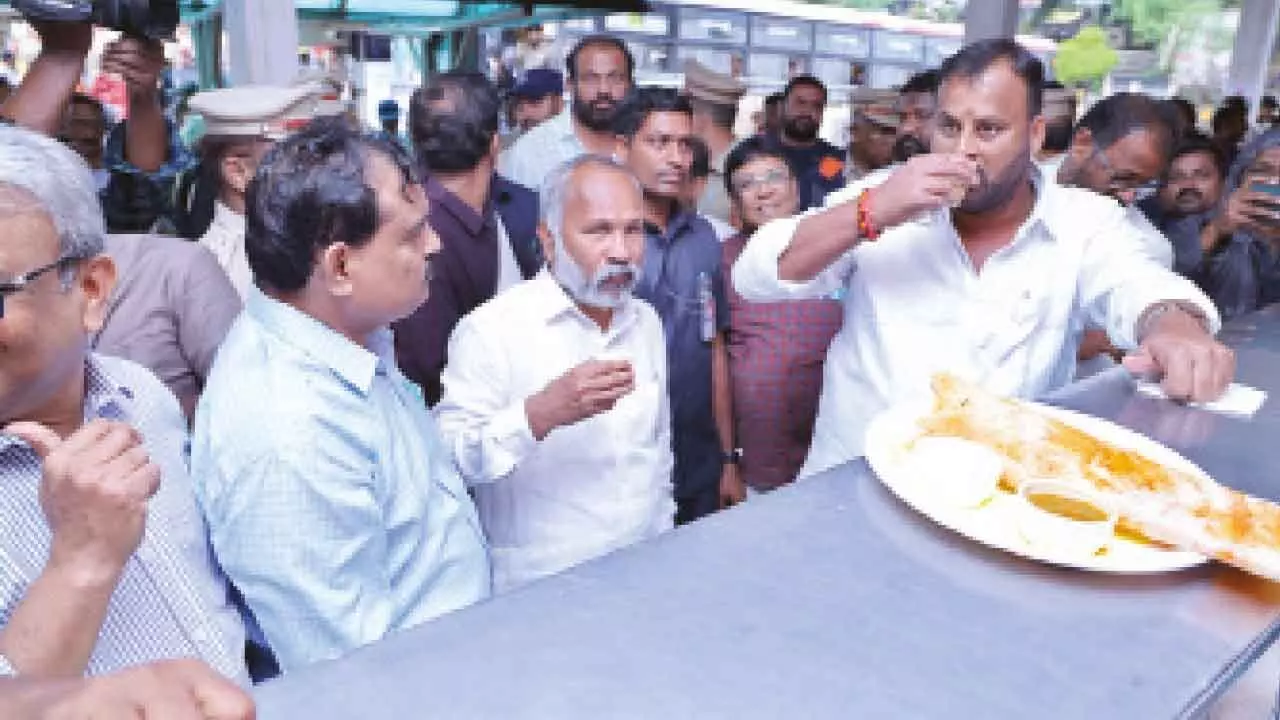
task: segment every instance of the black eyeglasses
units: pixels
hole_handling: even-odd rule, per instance
[[[48,264],[39,267],[9,279],[0,280],[0,320],[4,317],[5,300],[12,294],[22,291],[44,274],[56,269],[60,269],[71,263],[81,259],[74,256],[63,256]]]

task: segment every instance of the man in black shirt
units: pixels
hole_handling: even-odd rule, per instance
[[[789,80],[783,94],[781,126],[778,132],[767,136],[774,147],[785,155],[792,167],[799,184],[800,210],[820,205],[827,194],[844,186],[845,151],[818,137],[827,98],[825,85],[814,76],[800,75]]]

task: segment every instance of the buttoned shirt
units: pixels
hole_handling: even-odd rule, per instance
[[[248,681],[244,663],[245,635],[241,620],[229,599],[227,582],[214,564],[186,468],[187,425],[174,396],[147,370],[126,360],[90,354],[86,357],[84,420],[104,419],[126,423],[138,431],[150,460],[162,470],[159,488],[148,504],[146,527],[140,544],[126,563],[110,602],[86,670],[91,675],[113,672],[134,665],[172,658],[198,657],[224,675],[246,685]],[[0,533],[0,622],[6,625],[32,583],[43,573],[53,537],[41,507],[42,460],[25,442],[13,436],[0,434],[0,515],[5,521],[4,533]],[[0,674],[14,674],[7,661],[0,663]]]
[[[443,375],[444,397],[435,410],[441,432],[475,497],[493,558],[495,590],[502,591],[668,530],[673,523],[671,430],[667,394],[666,356],[661,322],[649,304],[634,299],[615,312],[606,330],[582,313],[547,270],[494,298],[461,320],[450,341],[449,362]],[[604,413],[555,429],[538,442],[529,426],[525,401],[583,362],[600,357],[629,360],[635,375],[635,388]]]
[[[1174,249],[1172,244],[1162,231],[1155,227],[1142,211],[1134,205],[1124,206],[1124,214],[1125,222],[1130,225],[1132,231],[1131,236],[1137,238],[1142,252],[1155,262],[1165,268],[1174,268]]]
[[[693,213],[680,211],[669,221],[665,231],[646,223],[646,244],[642,275],[635,295],[649,302],[661,317],[666,337],[675,463],[673,480],[677,498],[692,497],[717,485],[722,470],[721,448],[714,414],[712,384],[712,342],[703,332],[709,329],[714,334],[722,333],[728,328],[729,312],[724,282],[721,245],[707,221]],[[711,292],[711,302],[704,305],[700,287],[704,282]]]
[[[395,369],[388,330],[377,332],[361,347],[310,316],[255,290],[220,350],[197,411],[192,461],[193,476],[218,560],[242,596],[283,671],[335,656],[487,597],[490,587],[490,569],[476,512],[415,387]]]
[[[751,489],[770,490],[793,480],[801,468],[812,439],[827,350],[843,319],[843,309],[837,297],[777,302],[751,303],[730,287],[727,341],[737,445],[745,451],[739,465],[742,479]],[[749,241],[740,235],[723,244],[726,275]]]
[[[242,300],[246,299],[254,283],[253,275],[247,259],[245,247],[246,219],[244,215],[235,212],[220,201],[215,201],[215,213],[211,224],[198,243],[210,251],[226,273]]]
[[[116,281],[106,306],[102,327],[91,339],[92,348],[104,354],[130,359],[153,371],[177,397],[186,416],[190,418],[218,348],[242,306],[240,298],[213,256],[205,248],[178,238],[147,235],[111,235],[106,238],[106,249],[116,265]]]
[[[748,300],[761,301],[822,297],[845,286],[844,323],[829,349],[813,444],[801,478],[863,455],[863,437],[871,419],[891,403],[927,401],[931,376],[940,370],[958,373],[1002,395],[1032,398],[1064,385],[1073,377],[1080,330],[1086,324],[1105,329],[1118,348],[1134,349],[1137,320],[1148,307],[1162,300],[1186,300],[1203,309],[1216,332],[1219,318],[1210,301],[1191,283],[1146,257],[1119,204],[1093,193],[1048,182],[1035,173],[1036,197],[1033,211],[1008,244],[975,268],[945,210],[935,211],[885,231],[875,242],[859,243],[809,282],[788,282],[778,278],[778,258],[791,242],[799,217],[776,220],[757,231],[733,270],[735,286]],[[864,182],[832,195],[827,206],[850,203],[866,186]]]
[[[574,132],[571,108],[566,108],[563,112],[551,119],[529,130],[499,157],[499,173],[512,181],[538,192],[544,179],[553,168],[586,152],[585,148]]]

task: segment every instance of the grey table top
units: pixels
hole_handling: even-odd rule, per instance
[[[1211,701],[1274,637],[1280,588],[1215,565],[1159,576],[1109,576],[1049,567],[993,551],[936,526],[891,496],[859,461],[555,577],[382,641],[340,660],[303,669],[255,690],[263,720],[347,718],[1161,718],[1178,716]],[[1222,483],[1280,500],[1280,482],[1270,474],[1280,454],[1280,408],[1273,396],[1252,421],[1235,420],[1136,396],[1121,370],[1069,387],[1052,402],[1107,417],[1158,438],[1202,465]],[[1241,381],[1280,393],[1280,310],[1246,318],[1224,333],[1238,350]]]

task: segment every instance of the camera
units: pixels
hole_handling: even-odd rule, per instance
[[[129,36],[159,41],[173,40],[180,16],[177,0],[12,0],[11,6],[29,21],[89,23],[106,28],[120,31]]]

